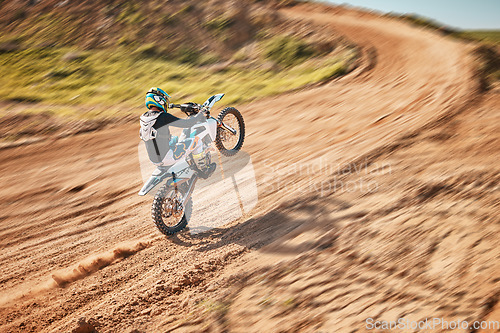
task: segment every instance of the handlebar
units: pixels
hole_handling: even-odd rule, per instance
[[[178,108],[185,112],[186,111],[192,111],[196,110],[197,111],[201,110],[201,105],[191,102],[187,102],[189,103],[177,104],[168,104],[168,107],[171,108]]]
[[[168,108],[177,108],[181,109],[182,112],[186,113],[186,115],[190,116],[196,114],[198,114],[200,111],[205,113],[207,119],[210,115],[210,111],[198,104],[190,102],[191,103],[177,104],[168,104]]]

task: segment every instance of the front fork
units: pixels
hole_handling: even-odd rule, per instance
[[[236,130],[227,125],[221,121],[219,122],[218,122],[220,127],[224,128],[225,129],[231,133],[231,134],[236,135]]]
[[[189,182],[189,185],[187,190],[183,197],[182,201],[182,205],[185,206],[192,194],[194,189],[194,187],[198,179],[198,175],[194,174]],[[177,197],[178,189],[178,184],[179,182],[174,172],[172,172],[172,182],[174,189],[175,197]]]
[[[236,135],[237,131],[229,126],[230,125],[227,125],[223,122],[213,117],[210,118],[214,119],[217,123],[217,126],[220,127],[221,127],[230,132],[231,134]]]
[[[184,204],[187,203],[192,194],[194,190],[194,187],[198,179],[198,176],[195,174],[194,174],[191,180],[191,184],[189,186],[188,190],[185,195],[183,199],[183,202]]]

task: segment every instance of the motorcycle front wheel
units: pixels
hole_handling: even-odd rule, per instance
[[[185,192],[181,189],[176,189],[169,184],[166,184],[159,189],[154,198],[151,211],[153,220],[158,229],[165,235],[171,235],[180,231],[186,227],[192,210],[192,200],[190,197],[185,206],[182,202]]]
[[[233,156],[240,150],[243,144],[245,136],[245,124],[241,114],[235,107],[227,107],[221,111],[217,119],[218,121],[223,123],[237,132],[233,134],[227,129],[221,126],[217,130],[217,135],[215,140],[215,144],[218,150],[225,156]]]

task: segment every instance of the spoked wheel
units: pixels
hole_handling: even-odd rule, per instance
[[[152,216],[156,225],[161,232],[166,235],[171,235],[182,230],[186,227],[188,220],[186,213],[189,218],[192,208],[192,202],[190,198],[184,207],[182,200],[184,195],[183,191],[179,190],[176,191],[173,187],[166,183],[157,193],[155,196],[152,207]]]
[[[229,130],[223,127],[218,127],[217,136],[215,142],[217,148],[224,156],[231,156],[237,153],[243,145],[245,133],[245,126],[243,118],[240,112],[236,109],[232,107],[228,107],[223,109],[217,118],[219,122],[223,122],[227,126],[236,131],[233,133]]]

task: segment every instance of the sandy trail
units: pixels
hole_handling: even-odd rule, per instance
[[[482,318],[490,314],[479,306],[498,294],[498,266],[490,261],[499,257],[493,244],[499,223],[492,218],[498,209],[498,169],[492,156],[498,155],[498,141],[491,142],[499,118],[487,110],[495,109],[497,100],[480,102],[472,75],[472,65],[464,45],[402,23],[353,10],[305,5],[281,10],[290,20],[310,20],[359,44],[365,56],[357,71],[326,85],[241,106],[248,127],[245,151],[251,155],[259,189],[258,207],[238,221],[200,234],[183,233],[169,239],[160,236],[149,218],[150,198],[135,195],[142,184],[137,156],[137,125],[125,125],[93,133],[1,150],[0,280],[0,323],[2,331],[70,331],[81,316],[93,319],[101,331],[199,331],[203,329],[239,331],[260,330],[344,331],[359,325],[369,315],[391,318],[405,312],[416,318],[434,313],[446,316]],[[335,181],[337,166],[369,160],[369,174],[342,173],[342,181],[376,182],[377,192],[336,191],[330,186],[322,193],[297,191],[320,181]],[[294,172],[293,166],[315,164],[321,156],[331,168],[308,174]],[[464,110],[480,108],[481,125],[472,124]],[[461,120],[453,127],[445,116],[459,114]],[[480,220],[483,230],[470,235],[466,230],[477,227]],[[448,249],[461,240],[465,240],[453,254]],[[439,272],[442,265],[451,267],[446,275]],[[469,257],[463,254],[478,241]],[[453,296],[459,305],[451,308]],[[453,191],[458,185],[463,191]]]

